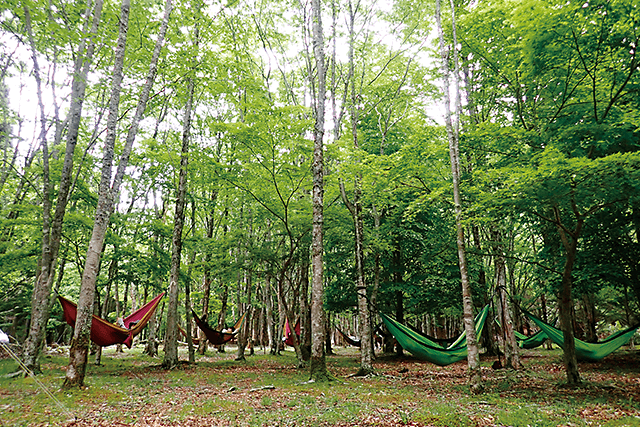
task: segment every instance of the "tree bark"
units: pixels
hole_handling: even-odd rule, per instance
[[[32,295],[31,314],[31,322],[28,336],[23,348],[23,360],[26,366],[35,372],[41,372],[38,359],[43,342],[46,324],[49,317],[49,296],[55,276],[55,270],[62,234],[62,226],[71,185],[71,176],[73,169],[73,156],[77,142],[81,116],[89,71],[95,48],[95,40],[101,16],[103,1],[97,0],[94,7],[93,19],[91,19],[92,2],[89,2],[86,13],[85,30],[92,21],[88,39],[83,39],[79,47],[75,64],[71,88],[71,100],[69,110],[69,123],[67,131],[66,147],[55,212],[51,220],[48,213],[52,207],[49,198],[51,190],[50,186],[45,182],[43,205],[43,224],[42,253]]]
[[[370,298],[370,313],[377,313],[377,303],[380,284],[380,261],[381,257],[379,248],[376,244],[374,258],[374,274],[373,285]],[[375,205],[372,208],[373,212],[374,226],[376,237],[376,241],[379,240],[380,234],[380,229],[382,213],[378,211]],[[376,331],[372,324],[372,330],[371,337],[373,341],[372,344],[372,358],[375,358],[375,347]],[[373,314],[371,318],[373,318]]]
[[[223,287],[223,291],[221,297],[220,296],[221,302],[221,308],[218,317],[217,327],[219,331],[226,328],[225,321],[226,323],[226,313],[228,305],[228,296],[229,292],[228,285],[224,284]],[[217,351],[220,353],[225,353],[225,345],[223,344],[217,347]]]
[[[195,85],[194,76],[189,76],[187,90],[188,96],[184,111],[182,139],[181,158],[175,210],[172,251],[172,259],[169,290],[169,297],[165,343],[165,355],[163,361],[163,368],[171,369],[177,366],[179,361],[178,357],[177,340],[178,331],[177,326],[178,312],[177,314],[179,286],[182,246],[182,235],[184,224],[187,187],[187,181],[188,161],[191,126],[192,107]],[[196,41],[198,29],[196,24]]]
[[[598,342],[598,338],[596,328],[596,311],[595,304],[594,295],[590,293],[585,293],[587,294],[583,294],[582,299],[585,313],[586,327],[586,335],[585,339],[587,342],[596,343]]]
[[[493,234],[494,248],[494,260],[496,279],[496,288],[499,296],[502,325],[505,341],[504,345],[505,351],[505,367],[511,369],[519,369],[522,367],[520,362],[517,343],[514,330],[509,301],[507,296],[506,265],[501,233],[496,230]]]
[[[154,357],[158,355],[158,333],[160,322],[157,320],[162,318],[162,315],[156,310],[149,323],[149,333],[145,350],[145,354]],[[164,239],[159,231],[155,229],[153,238],[156,242],[153,246],[153,254],[156,258],[160,256],[158,248],[164,247]],[[166,204],[163,198],[161,210],[159,209],[155,201],[154,202],[155,219],[159,221],[163,219],[166,211]],[[154,274],[153,280],[157,283],[157,286],[161,287],[163,282],[163,277],[160,275]],[[160,313],[164,313],[164,302],[161,308]]]
[[[467,336],[467,341],[469,377],[470,388],[473,393],[480,393],[483,389],[479,363],[479,355],[473,315],[473,304],[467,266],[464,232],[462,221],[462,208],[459,184],[460,180],[460,164],[458,140],[459,136],[460,92],[458,81],[459,69],[456,50],[457,42],[454,2],[450,0],[453,36],[453,45],[450,49],[453,53],[455,93],[456,94],[455,111],[456,119],[454,124],[451,117],[450,86],[449,52],[445,44],[441,21],[441,0],[436,0],[436,21],[438,29],[444,86],[443,91],[445,102],[445,122],[448,139],[452,173],[457,242],[459,265],[461,277],[465,332]]]
[[[211,289],[211,280],[212,282],[210,265],[212,254],[208,249],[205,255],[205,263],[202,290],[203,294],[202,301],[202,314],[203,318],[208,320],[209,304]],[[215,190],[211,192],[210,200],[212,205],[206,222],[206,238],[208,242],[213,238],[214,224],[215,203],[217,198],[218,192]],[[207,349],[208,341],[203,331],[199,329],[199,344],[198,353],[204,355]]]
[[[401,253],[398,240],[395,243],[396,246],[393,252],[393,259],[395,270],[393,273],[393,280],[396,284],[396,286],[402,282],[403,276],[401,269],[402,266]],[[395,312],[396,320],[401,323],[404,323],[404,298],[402,290],[395,290]],[[404,352],[403,348],[397,340],[395,343],[395,349],[397,357],[403,356]]]
[[[567,379],[567,383],[570,387],[581,383],[581,379],[579,374],[575,346],[573,325],[572,276],[572,270],[576,257],[578,240],[584,220],[583,218],[578,217],[574,230],[570,233],[563,225],[560,219],[560,211],[558,207],[553,208],[556,223],[555,223],[561,238],[565,251],[565,263],[563,269],[561,288],[559,294],[560,324],[564,337],[564,346],[563,357]]]
[[[313,173],[313,188],[312,192],[313,214],[311,260],[312,258],[312,294],[311,298],[312,340],[312,350],[310,368],[310,378],[315,381],[326,381],[329,377],[326,364],[326,358],[324,350],[325,338],[326,317],[323,306],[324,297],[323,270],[323,225],[324,221],[323,206],[324,180],[323,142],[324,134],[325,106],[326,89],[325,84],[326,68],[324,52],[324,42],[321,15],[322,10],[320,0],[312,0],[311,4],[312,12],[312,39],[316,70],[317,84],[317,91],[314,98],[314,148],[312,169]]]
[[[186,340],[188,348],[188,359],[191,364],[195,363],[195,348],[193,343],[192,332],[193,328],[192,327],[191,302],[190,290],[191,286],[191,276],[194,262],[195,264],[196,252],[194,248],[191,253],[185,285],[185,324]],[[193,210],[192,223],[195,227],[195,207]]]
[[[253,280],[252,272],[250,270],[244,272],[242,280],[239,281],[238,297],[239,301],[238,307],[241,312],[246,312],[246,318],[237,337],[237,348],[236,361],[242,361],[246,360],[245,351],[250,339],[250,328],[252,315],[251,310],[251,299]]]
[[[306,363],[310,360],[311,352],[311,317],[309,301],[309,281],[310,259],[310,255],[308,251],[303,251],[303,254],[301,264],[299,270],[300,272],[299,283],[299,299],[301,323],[301,341],[300,343],[302,356]]]
[[[90,339],[90,333],[95,293],[95,282],[98,274],[103,244],[112,208],[112,204],[110,188],[111,182],[111,170],[113,162],[115,141],[116,137],[121,86],[123,78],[124,63],[130,6],[130,0],[123,0],[121,6],[119,37],[117,42],[116,49],[106,134],[103,155],[103,165],[99,190],[98,202],[92,235],[87,252],[81,283],[74,333],[70,349],[69,365],[67,369],[63,387],[83,386],[86,370]]]
[[[265,309],[266,325],[268,341],[270,349],[269,354],[272,355],[276,355],[278,351],[278,336],[275,330],[274,314],[273,305],[273,301],[271,289],[271,284],[272,278],[269,274],[266,278],[263,293],[263,301]]]
[[[640,305],[640,256],[633,256],[633,254],[629,262],[630,270],[629,274],[630,278],[630,285],[636,298],[636,303]],[[635,231],[635,241],[636,247],[640,247],[640,203],[634,202],[631,206],[631,218]]]
[[[74,335],[70,352],[70,362],[65,376],[64,387],[83,386],[85,374],[91,324],[91,317],[89,309],[93,304],[95,293],[95,286],[102,247],[115,201],[119,194],[120,185],[124,176],[139,124],[144,113],[151,88],[155,79],[158,60],[168,25],[168,21],[171,8],[171,0],[167,0],[164,17],[156,43],[146,81],[143,87],[118,165],[114,179],[111,184],[111,166],[113,162],[115,138],[117,128],[120,85],[122,78],[130,4],[130,0],[123,0],[121,8],[120,29],[112,87],[112,92],[103,159],[103,168],[98,203],[93,230],[87,253],[82,279]]]

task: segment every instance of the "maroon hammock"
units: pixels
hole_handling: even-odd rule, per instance
[[[196,313],[192,310],[193,317],[197,325],[204,333],[208,340],[211,345],[221,345],[226,343],[232,340],[237,334],[239,330],[243,323],[246,316],[246,311],[231,329],[233,331],[229,333],[216,330],[212,328],[203,320],[198,317]]]
[[[293,338],[292,336],[293,334],[289,324],[288,319],[285,319],[284,337],[283,339],[286,345],[293,346]],[[300,319],[298,319],[294,327],[295,332],[299,343],[301,331]]]
[[[361,347],[361,341],[350,336],[344,332],[336,326],[335,328],[343,337],[346,342],[352,346],[359,347]]]
[[[93,342],[100,346],[104,347],[116,344],[124,344],[131,349],[133,338],[141,332],[147,324],[165,293],[163,292],[152,300],[123,320],[125,327],[124,329],[107,321],[95,315],[92,316],[91,334],[90,337]],[[64,297],[57,295],[62,306],[64,319],[70,326],[75,327],[75,323],[77,314],[77,305]]]

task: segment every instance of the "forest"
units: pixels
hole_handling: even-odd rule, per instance
[[[385,317],[437,340],[464,335],[464,375],[473,395],[484,390],[481,365],[491,357],[516,372],[523,367],[518,342],[542,328],[533,317],[558,327],[563,380],[569,388],[582,385],[580,343],[595,344],[616,333],[640,325],[640,16],[640,5],[634,0],[377,1],[373,0],[195,0],[135,1],[6,0],[0,7],[0,325],[25,370],[47,376],[43,353],[58,346],[67,350],[68,367],[56,386],[71,390],[91,382],[91,372],[104,361],[93,314],[113,325],[162,294],[131,339],[149,357],[162,358],[162,369],[170,370],[225,349],[225,344],[212,342],[195,323],[200,321],[217,333],[233,325],[233,361],[246,364],[260,347],[275,358],[287,351],[282,337],[291,338],[292,365],[318,384],[334,378],[325,358],[349,339],[358,340],[354,376],[375,377],[380,354],[409,357]],[[125,357],[132,342],[121,339],[109,357]],[[78,306],[70,323],[57,295]],[[473,318],[489,305],[483,329]],[[629,360],[639,361],[631,332]],[[138,320],[120,331],[133,331]]]

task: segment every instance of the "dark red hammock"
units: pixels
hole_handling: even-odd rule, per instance
[[[357,347],[361,347],[361,342],[359,339],[355,339],[351,337],[345,333],[337,327],[336,328],[336,329],[343,337],[346,342],[351,345]]]
[[[291,329],[289,325],[288,319],[286,319],[285,322],[285,333],[284,340],[285,344],[293,347],[293,340],[292,333]],[[299,343],[301,331],[300,320],[301,319],[298,319],[294,327],[295,332]]]
[[[95,343],[100,346],[104,347],[116,344],[124,344],[131,349],[133,338],[141,332],[147,324],[165,293],[163,292],[126,318],[123,321],[126,328],[122,328],[107,321],[93,314],[90,339]],[[77,314],[77,305],[64,297],[58,295],[58,299],[62,306],[64,319],[71,327],[75,327],[75,322]]]
[[[232,340],[237,334],[239,330],[243,323],[246,316],[246,311],[231,329],[232,331],[231,333],[219,331],[212,328],[203,320],[198,317],[196,313],[192,310],[193,317],[197,325],[204,333],[208,340],[210,344],[215,345],[221,345],[226,343]]]
[[[182,327],[178,326],[178,329],[180,333],[183,337],[187,338],[187,333]],[[191,336],[193,337],[191,337],[193,345],[198,345],[199,343],[199,339],[196,337]]]

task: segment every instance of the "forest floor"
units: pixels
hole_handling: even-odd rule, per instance
[[[47,351],[42,358],[43,373],[35,379],[28,377],[6,375],[17,370],[18,364],[6,356],[0,357],[0,426],[261,426],[640,426],[640,350],[620,350],[597,363],[580,363],[581,386],[568,388],[564,383],[565,376],[561,350],[524,350],[522,356],[524,368],[518,371],[490,368],[495,359],[482,357],[482,372],[486,391],[479,395],[472,395],[467,384],[466,361],[442,368],[407,356],[379,355],[374,364],[376,375],[363,378],[351,376],[359,367],[358,349],[336,347],[336,354],[327,357],[327,366],[334,379],[326,384],[308,383],[309,371],[296,369],[294,352],[288,350],[277,356],[271,356],[260,350],[242,362],[235,361],[235,348],[228,345],[226,353],[209,352],[204,356],[197,355],[195,364],[182,363],[172,371],[161,369],[162,358],[152,358],[141,354],[141,346],[118,354],[113,347],[104,350],[101,365],[89,364],[84,390],[60,391],[68,361],[65,347]],[[180,347],[180,360],[188,360],[186,347]]]

